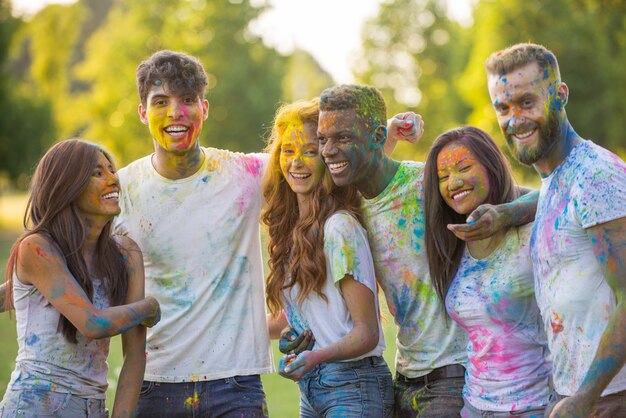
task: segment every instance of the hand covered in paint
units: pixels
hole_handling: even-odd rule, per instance
[[[321,359],[317,352],[309,351],[305,351],[297,355],[291,354],[284,357],[279,363],[279,374],[284,377],[296,381],[298,381],[316,367],[321,361]]]
[[[592,416],[593,405],[593,401],[582,395],[574,395],[574,396],[565,398],[558,402],[550,414],[549,418],[586,418]]]
[[[403,140],[414,144],[418,142],[424,133],[424,122],[420,114],[416,114],[413,112],[404,112],[396,115],[388,121],[388,137],[397,141]]]
[[[279,341],[279,350],[284,354],[298,354],[307,350],[312,350],[315,343],[315,339],[312,332],[308,330],[303,331],[299,336],[296,331],[296,330],[290,327],[286,327],[282,332]]]
[[[161,314],[160,305],[155,298],[150,296],[144,300],[150,304],[152,309],[153,309],[153,313],[146,319],[140,324],[144,326],[150,328],[157,324],[161,318]]]
[[[447,226],[450,231],[461,240],[468,241],[479,240],[487,238],[495,234],[507,225],[505,215],[493,205],[489,204],[482,204],[469,215],[465,224],[450,224]]]

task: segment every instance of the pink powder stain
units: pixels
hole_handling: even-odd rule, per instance
[[[509,356],[505,354],[505,348],[508,343],[507,341],[502,342],[500,339],[506,339],[506,334],[499,337],[493,336],[492,332],[479,326],[468,329],[470,341],[473,345],[475,353],[484,353],[484,355],[477,355],[470,360],[479,372],[486,372],[490,369],[489,365],[496,363],[506,364],[510,361]],[[510,374],[519,368],[519,366],[511,365],[502,370],[502,374]]]

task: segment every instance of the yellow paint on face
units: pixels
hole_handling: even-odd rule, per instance
[[[318,152],[318,143],[316,135],[316,126],[312,123],[303,124],[300,120],[294,120],[284,131],[282,137],[282,141],[279,161],[282,174],[294,192],[300,194],[310,194],[319,183],[321,181],[325,168]]]
[[[447,205],[460,214],[469,214],[480,205],[486,202],[489,194],[490,186],[487,170],[473,155],[468,147],[458,142],[454,142],[445,146],[439,153],[437,157],[437,170],[440,194]]]
[[[208,101],[192,95],[180,96],[169,92],[166,86],[154,86],[148,95],[146,107],[140,106],[140,116],[143,122],[147,124],[154,139],[164,151],[176,153],[184,152],[196,146],[203,122],[208,115]]]

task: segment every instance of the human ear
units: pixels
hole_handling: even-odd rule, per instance
[[[138,112],[140,119],[143,124],[148,125],[147,110],[145,106],[141,103],[138,106]]]

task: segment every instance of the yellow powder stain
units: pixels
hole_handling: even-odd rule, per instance
[[[194,392],[193,396],[191,396],[185,400],[184,404],[185,408],[190,409],[198,409],[199,407],[199,398],[197,392]]]

